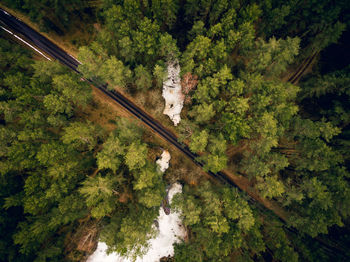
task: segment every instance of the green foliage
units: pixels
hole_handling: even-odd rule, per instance
[[[151,20],[146,17],[139,23],[138,28],[138,30],[133,32],[133,37],[135,48],[140,53],[142,53],[148,55],[154,55],[155,50],[157,46],[156,38],[153,36],[157,35],[160,29],[157,23],[153,23]]]
[[[337,41],[345,27],[345,23],[347,23],[346,13],[348,12],[349,8],[347,1],[340,1],[335,5],[330,1],[313,1],[306,3],[302,6],[296,1],[280,1],[267,1],[262,3],[263,14],[261,27],[259,31],[269,37],[277,34],[282,37],[298,35],[302,37],[302,46],[304,49],[303,56],[311,55],[312,53],[323,49],[330,44]]]
[[[0,251],[2,259],[13,261],[18,258],[22,261],[47,260],[63,260],[64,238],[67,232],[62,228],[68,228],[74,224],[77,219],[81,219],[87,215],[86,206],[77,191],[77,187],[84,178],[82,174],[88,173],[92,163],[91,154],[83,155],[78,151],[67,140],[67,144],[62,143],[63,129],[68,127],[68,119],[71,119],[72,126],[79,124],[74,113],[77,106],[85,106],[89,102],[91,89],[74,74],[66,70],[56,63],[36,62],[32,65],[26,52],[9,48],[6,43],[1,41],[1,52],[5,51],[21,61],[21,68],[14,60],[12,64],[5,64],[2,73],[5,77],[0,82],[1,92],[1,171],[0,189],[1,195],[1,216],[0,221],[7,221],[12,216],[12,222],[6,225],[6,229],[0,240],[9,249]],[[53,123],[52,118],[60,119],[59,124]],[[69,93],[70,88],[75,89]],[[61,235],[56,234],[61,230]],[[4,242],[3,236],[7,238]]]
[[[199,160],[203,161],[205,163],[204,168],[207,171],[211,171],[215,173],[220,171],[226,168],[228,159],[227,160],[227,156],[224,154],[210,154],[206,155],[199,157]]]
[[[187,37],[188,43],[182,55],[181,63],[182,74],[189,72],[199,77],[199,82],[192,98],[187,121],[180,130],[183,137],[188,138],[191,134],[190,149],[195,152],[201,151],[200,159],[206,169],[215,172],[225,168],[227,162],[226,143],[235,153],[230,162],[237,171],[249,177],[262,197],[274,199],[296,214],[293,218],[293,225],[312,236],[326,232],[329,225],[341,225],[341,209],[336,206],[347,199],[347,189],[338,197],[336,186],[324,177],[331,176],[341,188],[348,183],[344,181],[347,174],[343,161],[348,158],[346,140],[337,138],[342,135],[339,126],[347,128],[348,119],[344,103],[340,96],[348,96],[346,85],[348,72],[347,68],[320,78],[317,73],[300,87],[283,82],[279,79],[297,59],[321,50],[331,43],[335,43],[344,29],[344,20],[340,15],[349,7],[342,1],[337,8],[328,1],[309,3],[301,9],[301,5],[294,1],[277,1],[249,3],[227,2],[186,1],[185,20],[189,22]],[[316,177],[330,200],[325,208],[317,199],[319,195],[307,194],[303,182]],[[304,116],[296,103],[308,97],[306,103],[312,104],[318,96],[326,104],[326,95],[337,96],[332,106],[318,104],[314,111]],[[293,260],[297,259],[289,247],[285,247],[285,254],[279,249],[273,249],[281,261],[290,255]],[[223,151],[212,145],[216,143],[222,144]],[[213,138],[220,134],[221,138],[211,144]],[[321,221],[318,229],[314,226],[314,221]],[[307,207],[312,202],[315,208]],[[201,135],[204,129],[207,136]]]
[[[191,151],[196,152],[203,152],[205,149],[207,145],[209,135],[208,134],[206,130],[202,130],[201,132],[195,133],[192,135],[191,140],[190,147]]]
[[[298,38],[291,38],[287,37],[286,40],[271,38],[268,43],[267,43],[260,39],[257,43],[257,45],[251,56],[251,60],[247,68],[249,71],[262,73],[269,77],[278,76],[286,70],[287,66],[293,62],[294,58],[298,55],[300,39]]]
[[[213,104],[208,104],[204,103],[194,107],[190,114],[195,117],[195,121],[199,123],[204,123],[210,120],[215,114],[214,108]]]
[[[145,246],[147,248],[147,242],[155,233],[152,227],[154,219],[156,219],[158,211],[155,209],[151,209],[140,206],[136,207],[138,208],[130,207],[126,212],[122,212],[114,215],[111,219],[110,223],[105,227],[101,233],[101,241],[105,242],[109,246],[111,251],[116,251],[122,255],[132,257],[136,257],[143,254]]]
[[[120,142],[119,138],[114,135],[116,134],[111,134],[107,139],[103,145],[103,149],[96,155],[97,163],[97,165],[99,169],[110,169],[115,173],[118,169],[121,163],[121,161],[120,156],[124,155],[125,150],[125,146]]]
[[[198,35],[204,35],[205,30],[203,21],[200,20],[195,22],[194,23],[191,30],[188,33],[188,34],[190,38],[190,40],[192,40]]]
[[[117,121],[117,128],[115,131],[117,136],[120,140],[122,143],[126,143],[129,144],[133,141],[135,141],[139,139],[141,139],[143,132],[142,128],[133,121],[129,120],[126,118],[118,118]]]
[[[97,145],[98,141],[99,135],[101,135],[101,131],[100,129],[89,122],[85,123],[79,122],[74,122],[65,128],[62,138],[63,143],[72,145],[75,148],[79,150],[87,150],[85,149],[91,150]]]
[[[142,190],[146,188],[151,187],[155,184],[157,184],[157,182],[160,178],[160,173],[156,170],[154,166],[149,164],[145,166],[140,170],[135,171],[134,174],[133,174],[136,180],[134,181],[133,188],[136,190]]]
[[[164,198],[164,185],[163,183],[159,183],[155,185],[155,186],[147,188],[143,190],[138,193],[139,201],[139,203],[147,207],[147,208],[151,208],[153,207],[158,208],[160,204]]]
[[[78,66],[78,70],[88,79],[94,79],[100,82],[106,82],[110,84],[108,88],[113,90],[116,86],[122,88],[126,88],[130,82],[131,78],[131,72],[128,67],[124,66],[123,62],[119,60],[114,56],[109,56],[103,51],[103,47],[97,43],[93,42],[90,47],[80,47],[78,57],[82,64]]]
[[[100,45],[99,45],[95,42],[94,42],[89,46],[91,47],[84,46],[79,49],[78,57],[79,61],[81,61],[82,64],[78,66],[79,70],[86,78],[90,79],[96,76],[98,76],[98,72],[99,72],[102,65],[106,60],[107,58],[105,52],[103,52],[103,50]]]
[[[81,81],[81,80],[78,75],[72,75],[64,74],[66,75],[61,75],[53,77],[53,83],[55,88],[60,91],[65,98],[71,101],[74,105],[81,106],[86,106],[91,100],[91,93],[89,85],[85,81]]]
[[[260,178],[259,176],[257,187],[261,193],[261,196],[265,198],[268,197],[266,198],[280,197],[285,191],[284,186],[282,182],[278,180],[278,178],[274,176],[266,176],[268,177]]]
[[[48,94],[50,95],[45,96],[44,101],[44,105],[47,109],[48,110],[55,114],[59,113],[68,115],[69,117],[72,113],[72,108],[70,104],[67,104],[65,98],[57,95],[52,94]]]
[[[274,224],[272,223],[268,223],[265,227],[264,233],[268,236],[266,239],[266,243],[267,247],[273,251],[277,259],[281,261],[300,261],[298,260],[299,258],[298,253],[296,253],[290,245],[291,245],[291,241],[290,241],[280,225],[278,223]]]
[[[117,119],[117,128],[113,131],[102,145],[102,149],[96,155],[98,168],[100,169],[100,173],[95,177],[91,177],[84,181],[82,186],[79,190],[84,196],[86,200],[86,205],[91,208],[91,215],[96,218],[111,217],[111,219],[104,222],[104,229],[101,233],[101,237],[108,244],[110,249],[133,257],[141,254],[147,246],[147,240],[151,238],[153,230],[151,227],[158,213],[159,207],[164,197],[165,191],[165,185],[162,179],[162,173],[158,171],[155,163],[150,162],[147,157],[148,149],[147,144],[141,142],[142,133],[142,129],[132,122],[125,118]],[[129,230],[133,230],[131,235]]]
[[[157,88],[162,87],[163,83],[166,79],[167,77],[167,73],[165,67],[165,65],[161,65],[157,64],[154,67],[153,72],[153,76],[155,80]]]
[[[82,187],[78,190],[85,198],[86,205],[91,208],[91,215],[96,218],[100,218],[105,216],[113,212],[117,206],[116,199],[113,188],[115,183],[115,179],[111,176],[102,177],[99,175],[95,177],[90,177],[82,183]]]
[[[125,88],[130,80],[129,80],[131,77],[131,73],[129,69],[123,65],[123,63],[119,60],[118,60],[113,56],[111,57],[105,61],[98,72],[98,76],[99,76],[105,81],[109,83],[110,83],[111,87],[108,88],[112,89],[116,86],[121,88]]]
[[[111,232],[119,237],[116,243],[110,242],[112,247],[118,248],[124,253],[134,248],[140,252],[152,235],[152,224],[158,213],[158,209],[165,193],[165,185],[162,180],[162,175],[147,158],[147,145],[141,142],[142,129],[127,119],[117,119],[117,129],[111,133],[105,141],[105,131],[88,121],[83,121],[74,114],[79,107],[87,106],[91,97],[89,86],[80,80],[80,77],[67,71],[57,64],[37,62],[32,68],[24,53],[18,53],[23,56],[21,68],[15,63],[4,68],[4,81],[0,80],[1,91],[1,125],[0,130],[1,140],[0,184],[1,206],[0,227],[6,229],[0,240],[1,247],[0,251],[2,258],[11,260],[15,253],[19,259],[34,261],[64,261],[64,251],[67,241],[66,237],[71,237],[77,225],[83,220],[102,219],[107,227],[112,224],[107,218],[124,217],[120,227]],[[5,54],[11,50],[5,43],[0,42],[5,48]],[[97,163],[98,168],[93,175],[89,176]],[[10,217],[15,215],[10,224]]]
[[[179,6],[179,1],[173,0],[161,0],[163,1],[152,0],[151,11],[152,11],[154,20],[159,21],[160,25],[164,27],[166,26],[170,30],[174,25],[176,21],[177,14]]]
[[[125,119],[118,119],[117,128],[106,140],[104,131],[90,122],[81,122],[75,115],[78,106],[86,106],[91,96],[89,88],[81,81],[79,77],[69,73],[56,64],[47,63],[46,70],[44,63],[38,62],[32,70],[29,64],[28,71],[19,76],[16,71],[7,73],[5,84],[1,83],[1,89],[8,88],[7,97],[1,96],[1,109],[6,120],[5,125],[1,125],[1,195],[4,200],[0,203],[3,207],[0,221],[7,221],[13,209],[19,214],[4,236],[7,240],[0,239],[2,245],[15,247],[5,251],[1,250],[2,257],[12,256],[11,254],[20,253],[19,257],[23,257],[30,260],[62,260],[66,241],[65,237],[69,235],[78,221],[89,215],[96,220],[123,215],[125,219],[120,232],[115,228],[114,232],[123,240],[113,244],[125,252],[135,248],[140,251],[146,244],[151,235],[152,225],[165,192],[165,185],[160,174],[147,158],[147,145],[141,142],[142,130],[133,123]],[[11,185],[8,192],[3,192],[4,180],[5,176],[9,182],[18,181],[18,185]],[[57,126],[50,117],[57,119],[63,116],[63,121]],[[96,161],[98,169],[97,174],[86,176],[91,173]],[[132,204],[128,203],[130,197],[137,201]],[[128,183],[136,185],[134,189],[128,187]],[[131,229],[135,231],[133,237],[128,233]],[[141,216],[133,211],[135,208],[141,212]],[[74,89],[69,97],[69,88]],[[129,212],[125,211],[129,205]]]
[[[203,66],[200,66],[194,70],[194,65],[200,61],[206,59],[209,53],[211,43],[210,39],[204,36],[199,35],[189,44],[186,51],[185,52],[184,51],[182,64],[183,64],[182,68],[182,72],[186,73],[188,72],[192,73],[192,72],[200,77],[204,75]]]
[[[141,65],[139,65],[139,66],[135,68],[135,84],[137,88],[141,90],[145,90],[150,88],[152,84],[151,75],[146,68],[145,68]],[[162,73],[158,71],[157,74],[161,74]],[[157,69],[159,70],[158,67]]]
[[[298,86],[282,81],[299,62],[337,42],[348,23],[349,1],[313,1],[303,2],[291,0],[248,1],[206,0],[117,1],[103,0],[96,9],[100,27],[96,40],[87,47],[81,47],[78,57],[82,63],[78,68],[85,77],[101,84],[108,83],[108,89],[122,88],[133,93],[161,88],[167,76],[166,64],[177,59],[180,63],[182,76],[189,74],[196,82],[186,95],[184,115],[178,131],[191,150],[200,154],[199,159],[206,171],[217,172],[226,168],[250,179],[250,183],[261,196],[285,208],[289,225],[312,237],[327,233],[331,226],[343,226],[349,215],[349,116],[348,112],[349,80],[349,67],[330,72],[313,67],[313,74]],[[77,116],[76,112],[91,102],[91,89],[89,84],[56,63],[32,62],[24,51],[0,39],[0,188],[1,204],[0,229],[5,232],[0,238],[0,257],[10,260],[19,253],[18,261],[63,261],[63,245],[82,219],[88,215],[99,220],[102,229],[101,238],[114,251],[134,257],[144,252],[143,248],[153,233],[152,224],[165,193],[165,184],[161,174],[149,157],[147,144],[142,142],[143,130],[127,119],[117,119],[115,128],[107,138],[100,128]],[[298,261],[298,255],[292,247],[297,246],[300,260],[332,260],[327,254],[320,258],[310,243],[295,237],[258,208],[255,214],[237,191],[203,183],[195,187],[184,186],[184,194],[179,196],[176,205],[182,212],[184,224],[190,229],[188,241],[175,246],[175,261],[231,261],[263,261],[267,251],[274,261]],[[5,2],[20,9],[45,26],[68,27],[73,14],[80,17],[85,7],[94,3],[83,1],[25,1]]]
[[[122,1],[117,4],[110,1],[104,1],[103,6],[103,15],[105,26],[105,30],[99,34],[99,41],[106,49],[109,54],[115,56],[125,63],[129,63],[137,79],[146,78],[146,86],[150,86],[150,78],[148,74],[142,73],[142,66],[145,68],[154,68],[158,60],[166,60],[175,58],[179,55],[176,41],[165,30],[174,27],[179,5],[177,0],[166,0],[164,1],[137,2],[129,1]],[[145,80],[142,80],[137,86],[140,88],[145,85]],[[115,36],[118,36],[118,40],[114,42]]]
[[[215,188],[208,183],[204,183],[196,188],[190,188],[185,185],[184,194],[176,195],[173,201],[176,208],[181,210],[184,224],[191,227],[192,235],[189,241],[188,245],[196,250],[196,257],[201,260],[216,260],[225,261],[229,259],[229,255],[243,245],[244,239],[244,235],[250,231],[256,222],[248,203],[239,196],[238,192],[233,189],[225,188]],[[180,259],[189,255],[186,245],[183,243],[175,247],[175,259]],[[190,262],[193,259],[188,258]]]
[[[340,95],[345,94],[349,95],[349,73],[350,67],[322,76],[318,74],[311,77],[307,80],[302,83],[302,88],[303,98],[310,97],[314,97],[318,98],[322,96],[327,94],[334,93]]]
[[[147,150],[147,146],[144,144],[140,144],[133,142],[128,148],[125,157],[125,162],[127,166],[128,166],[130,170],[139,169],[143,167],[146,163]]]

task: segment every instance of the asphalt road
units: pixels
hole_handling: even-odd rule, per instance
[[[45,37],[15,17],[9,14],[4,10],[0,8],[0,24],[5,28],[11,31],[20,37],[28,41],[37,48],[81,75],[77,68],[80,62],[68,54]],[[111,91],[106,89],[106,85],[98,85],[93,80],[86,79],[97,88],[123,107],[137,118],[139,119],[173,145],[177,148],[193,161],[193,162],[202,168],[204,164],[197,160],[198,155],[190,151],[188,147],[177,140],[176,136],[164,127],[156,120],[150,116],[117,91]],[[216,173],[208,172],[209,174],[223,183],[233,186],[242,192],[242,190],[225,175],[221,172]],[[273,215],[270,210],[254,199],[247,194],[245,194],[247,197],[247,201],[252,204],[266,215]],[[315,239],[327,253],[333,253],[330,251],[339,251],[336,247],[330,246],[321,239]],[[284,228],[290,232],[295,234],[298,232],[295,228],[284,225]],[[276,216],[282,223],[286,223],[282,219]],[[309,239],[309,236],[303,236]]]

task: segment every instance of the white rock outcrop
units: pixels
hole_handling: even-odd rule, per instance
[[[159,262],[160,258],[174,255],[174,249],[173,244],[178,243],[185,238],[186,234],[186,230],[182,224],[181,218],[181,214],[173,211],[168,215],[164,211],[162,207],[160,207],[159,215],[157,219],[159,227],[159,231],[156,237],[149,240],[149,248],[146,254],[142,257],[137,257],[135,262]],[[107,245],[103,242],[99,242],[96,251],[88,258],[87,262],[131,262],[132,259],[120,256],[119,254],[114,252],[110,254],[106,253],[107,249]],[[169,188],[168,195],[170,205],[175,194],[182,193],[182,187],[180,183],[175,183]]]
[[[181,119],[180,113],[182,109],[185,96],[183,95],[181,87],[180,66],[177,60],[173,61],[174,62],[169,62],[167,67],[168,75],[167,80],[163,82],[163,90],[162,95],[165,100],[165,106],[163,114],[168,115],[173,122],[176,127]]]
[[[161,172],[165,172],[169,167],[169,163],[171,158],[171,156],[169,152],[170,151],[164,150],[163,151],[161,157],[162,158],[159,158],[156,162],[156,163],[159,167]]]

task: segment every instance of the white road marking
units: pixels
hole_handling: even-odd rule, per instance
[[[10,16],[10,14],[4,10],[0,10],[2,11],[9,16]]]
[[[70,54],[67,54],[80,64],[83,64],[81,62]]]
[[[53,61],[43,53],[37,49],[32,45],[30,44],[26,41],[21,38],[9,30],[5,28],[2,26],[0,26],[1,28],[21,41],[33,49],[47,59],[51,61]]]
[[[7,29],[1,26],[0,26],[2,29],[9,33],[13,35],[13,33]]]

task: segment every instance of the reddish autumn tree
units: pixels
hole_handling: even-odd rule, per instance
[[[185,96],[185,103],[188,104],[191,102],[191,98],[189,95],[190,91],[194,89],[196,86],[198,82],[198,78],[197,75],[193,75],[189,72],[187,72],[183,77],[181,82],[182,90],[182,91]]]

